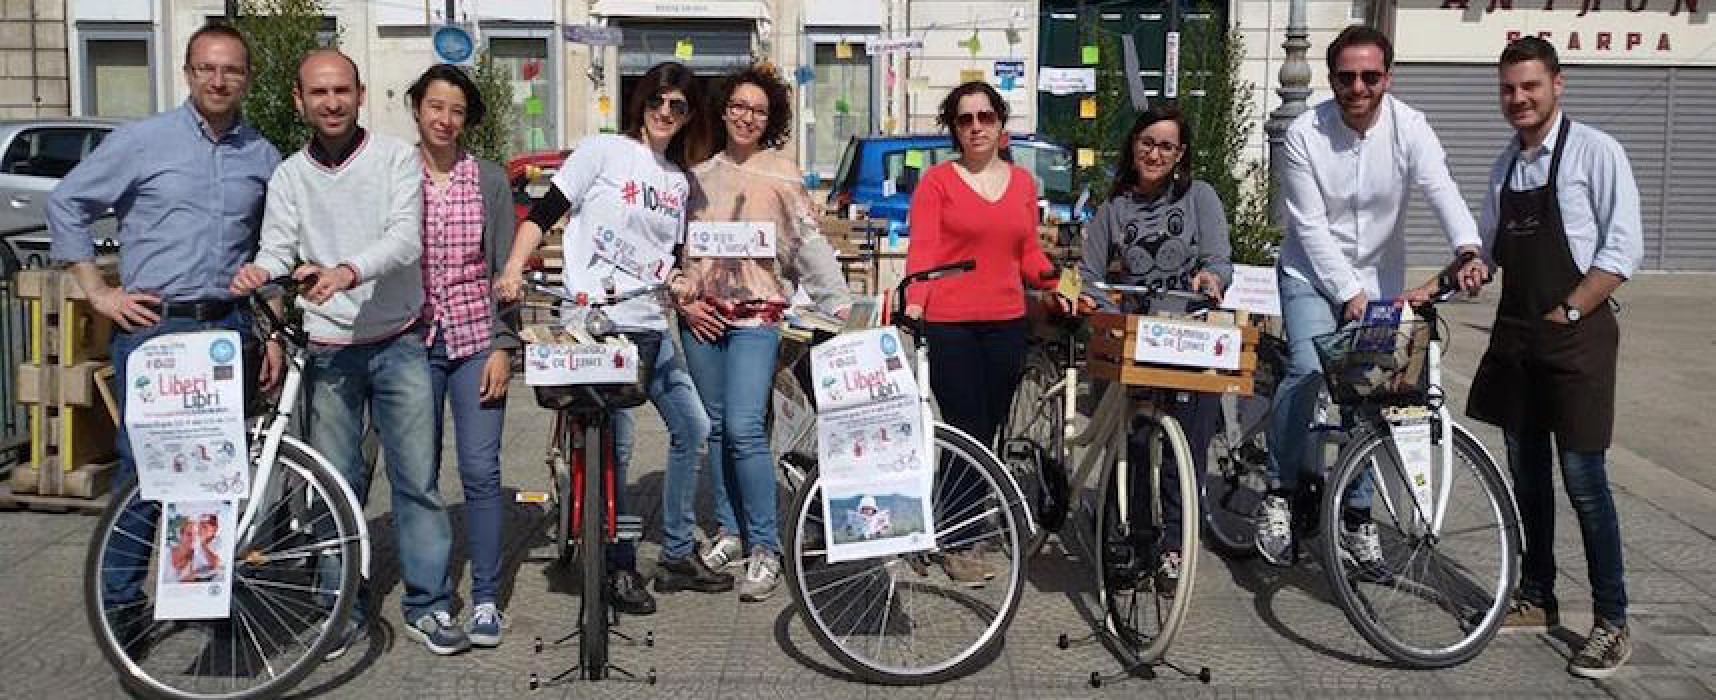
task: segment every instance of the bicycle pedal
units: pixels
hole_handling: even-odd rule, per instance
[[[515,502],[529,504],[541,504],[549,502],[550,498],[550,494],[546,492],[536,491],[521,491],[515,493]]]
[[[617,515],[616,520],[616,540],[624,542],[634,542],[642,539],[644,530],[643,520],[641,516],[633,515]]]

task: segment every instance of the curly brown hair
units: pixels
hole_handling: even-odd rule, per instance
[[[739,86],[746,84],[754,85],[763,91],[768,101],[768,117],[759,141],[759,147],[766,149],[777,148],[786,142],[790,132],[792,116],[791,99],[791,90],[770,65],[752,64],[725,78],[716,89],[709,110],[713,143],[716,152],[726,149],[728,140],[727,131],[722,121],[728,103]]]

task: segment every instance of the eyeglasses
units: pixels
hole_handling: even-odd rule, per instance
[[[1381,82],[1385,74],[1381,71],[1336,71],[1335,76],[1337,85],[1343,87],[1352,85],[1355,80],[1362,80],[1365,86],[1374,87]]]
[[[1168,142],[1159,142],[1145,138],[1140,138],[1135,143],[1135,149],[1139,156],[1155,151],[1168,156],[1176,155],[1184,148],[1183,144]]]
[[[210,64],[199,64],[190,67],[191,71],[201,80],[208,80],[217,76],[223,79],[242,79],[248,76],[248,69],[241,66],[218,66]]]
[[[960,128],[971,128],[975,123],[984,127],[994,126],[998,122],[997,114],[989,109],[976,112],[961,113],[956,116],[955,121],[956,126]]]
[[[685,118],[690,113],[690,105],[687,100],[679,98],[666,98],[660,95],[654,95],[645,99],[645,106],[648,111],[657,111],[666,103],[672,116],[677,119]]]
[[[725,107],[727,115],[735,119],[741,119],[748,115],[758,122],[767,121],[770,109],[746,104],[738,101],[731,101]]]

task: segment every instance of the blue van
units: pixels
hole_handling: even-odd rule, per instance
[[[853,136],[844,153],[827,201],[830,214],[848,218],[850,204],[867,205],[869,218],[904,222],[911,197],[923,169],[957,157],[948,134],[890,135]],[[1027,169],[1034,175],[1040,199],[1046,201],[1046,213],[1060,221],[1074,221],[1072,209],[1078,194],[1072,191],[1073,157],[1066,148],[1035,135],[1009,134],[1009,145],[1002,157]]]

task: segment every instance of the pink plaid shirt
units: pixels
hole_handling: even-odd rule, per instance
[[[492,340],[492,326],[489,307],[490,283],[482,242],[484,215],[476,159],[462,152],[451,173],[448,187],[438,191],[426,169],[423,176],[424,216],[422,265],[425,288],[423,317],[429,329],[427,343],[432,344],[438,336],[444,339],[450,360],[468,357],[490,347]]]

